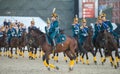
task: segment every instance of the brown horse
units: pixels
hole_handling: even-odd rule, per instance
[[[1,48],[4,48],[4,56],[8,55],[7,54],[7,50],[6,48],[7,46],[7,42],[6,37],[7,39],[6,33],[7,32],[3,31],[3,35],[4,36],[0,37],[0,57],[2,54],[2,52]]]
[[[105,47],[105,39],[103,39],[103,35],[102,32],[97,35],[99,36],[97,36],[94,44],[95,48],[95,54],[96,56],[98,49],[101,57],[101,60],[102,66],[106,60],[105,57],[106,56],[103,56],[104,54],[103,55],[102,48],[104,51]],[[97,63],[97,60],[96,61]]]
[[[19,46],[18,47],[20,51],[19,50],[19,55],[23,57],[24,57],[25,46],[27,45],[26,41],[26,37],[27,33],[25,32],[23,32],[21,37],[19,39]]]
[[[40,45],[39,41],[40,43],[38,34],[32,32],[35,30],[31,28],[28,34],[27,35],[27,43],[29,55],[29,59],[34,60],[36,57],[37,59],[37,48],[41,47],[40,46]]]
[[[83,54],[81,59],[80,57],[80,59],[84,65],[84,55],[86,54],[86,64],[90,65],[89,64],[89,61],[88,52],[91,52],[94,58],[95,65],[96,63],[95,59],[96,61],[96,59],[94,51],[94,47],[92,41],[93,31],[92,26],[88,26],[89,31],[88,29],[88,35],[85,40],[82,46],[83,49],[85,49],[86,53],[82,53]]]
[[[104,45],[105,50],[104,48],[105,56],[105,57],[110,56],[110,64],[111,62],[112,66],[113,64],[116,69],[119,65],[119,62],[118,64],[119,61],[118,62],[119,59],[118,49],[117,42],[114,38],[113,35],[105,30],[103,31],[100,32],[100,33],[102,37],[101,37],[103,41]],[[112,53],[112,51],[115,51],[115,61],[112,54]]]
[[[77,42],[74,38],[67,36],[66,40],[63,44],[63,47],[61,44],[57,44],[56,49],[56,50],[51,49],[54,48],[50,45],[48,43],[46,39],[46,34],[42,32],[38,29],[36,29],[32,31],[34,35],[36,34],[39,39],[40,45],[45,54],[43,57],[43,59],[44,63],[43,61],[44,65],[48,68],[49,71],[51,67],[52,68],[59,70],[57,69],[60,69],[56,66],[54,66],[54,65],[49,63],[49,55],[53,53],[54,50],[54,53],[65,52],[65,53],[70,59],[70,63],[69,67],[70,65],[69,69],[70,71],[73,70],[74,62],[74,61],[76,58],[75,51],[77,48]]]
[[[13,57],[13,48],[15,48],[15,58],[17,59],[18,58],[17,55],[17,48],[19,45],[19,41],[18,37],[12,37],[10,41],[9,47],[10,49],[10,53],[8,57],[11,58]],[[8,48],[8,50],[9,50],[9,49]]]

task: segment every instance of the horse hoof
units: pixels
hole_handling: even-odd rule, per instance
[[[107,62],[106,61],[106,59],[104,59],[103,63]]]
[[[102,62],[102,65],[104,65],[104,62]]]
[[[55,61],[58,63],[58,60]]]
[[[90,63],[86,64],[89,65],[89,64]]]
[[[78,64],[78,61],[76,61],[76,64]]]
[[[50,68],[48,66],[48,71],[50,71]]]
[[[56,66],[56,70],[59,70],[59,67]]]
[[[71,67],[70,66],[69,71],[73,71],[73,67]]]
[[[67,64],[67,59],[66,62]]]
[[[55,56],[50,57],[53,59],[54,57]]]
[[[117,63],[117,67],[119,67],[119,63]]]
[[[113,63],[111,61],[111,65],[113,68]]]
[[[94,61],[95,65],[97,65],[97,61]]]
[[[114,66],[116,70],[117,68],[116,64],[115,66]]]

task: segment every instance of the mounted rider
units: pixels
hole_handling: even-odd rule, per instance
[[[94,31],[93,42],[95,45],[96,38],[101,30],[102,22],[101,16],[98,16],[97,21],[94,26]]]
[[[11,23],[9,28],[7,32],[8,42],[9,43],[11,42],[9,41],[13,38],[11,37],[17,37],[17,32],[15,28],[14,29],[15,24],[13,23]]]
[[[84,17],[81,21],[82,23],[80,27],[80,34],[79,32],[80,38],[80,44],[83,45],[83,43],[88,35],[88,27],[86,23],[87,22],[85,18]]]
[[[49,26],[48,24],[49,28],[48,26],[47,30],[48,28],[47,33],[48,34],[51,41],[52,47],[53,45],[53,49],[55,49],[56,45],[55,39],[56,37],[59,33],[59,25],[58,27],[59,24],[57,20],[58,15],[55,13],[56,7],[55,9],[54,7],[53,12],[51,16],[51,22]]]
[[[18,36],[19,38],[23,35],[21,34],[26,31],[26,30],[23,23],[20,23],[18,31]]]
[[[102,22],[101,31],[104,30],[106,30],[112,34],[116,40],[119,46],[119,39],[118,34],[113,31],[113,27],[111,22],[110,21],[106,19],[106,15],[107,14],[103,13],[101,15]]]
[[[78,19],[77,14],[74,19],[74,21],[72,25],[73,37],[78,38],[80,28],[80,24],[78,23]]]
[[[30,29],[36,29],[37,27],[36,28],[34,19],[32,19],[31,24],[32,25],[28,27],[28,34],[30,31]]]

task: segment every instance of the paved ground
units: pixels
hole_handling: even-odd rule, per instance
[[[120,74],[120,67],[117,69],[113,69],[115,68],[111,67],[108,58],[107,60],[105,64],[106,65],[101,65],[100,60],[99,54],[96,55],[98,55],[97,57],[98,63],[96,66],[93,62],[93,58],[91,54],[89,54],[90,58],[89,57],[90,61],[90,65],[83,64],[80,62],[74,66],[74,70],[70,72],[69,73],[68,67],[68,63],[66,63],[63,59],[63,54],[60,54],[59,58],[59,62],[57,63],[52,60],[49,62],[54,64],[58,66],[59,66],[60,70],[56,71],[58,70],[54,70],[48,71],[46,67],[45,68],[42,62],[42,59],[40,58],[35,59],[37,60],[29,60],[27,54],[28,53],[25,53],[25,57],[24,58],[20,57],[17,58],[19,59],[11,58],[13,59],[9,59],[9,58],[4,56],[0,56],[0,74]]]

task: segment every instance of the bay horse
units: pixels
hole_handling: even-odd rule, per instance
[[[17,55],[17,49],[19,45],[19,40],[17,36],[15,36],[11,38],[8,50],[10,51],[9,56],[7,57],[12,58],[13,56],[13,48],[15,48],[15,58],[17,59],[18,58]]]
[[[18,47],[20,51],[18,51],[20,56],[24,57],[25,46],[26,46],[27,44],[26,40],[27,32],[23,31],[23,32],[20,38],[19,39],[19,46]]]
[[[119,59],[120,57],[118,53],[118,47],[117,42],[114,38],[114,36],[110,33],[108,31],[104,30],[105,31],[101,31],[100,33],[102,37],[101,37],[103,41],[104,45],[105,50],[104,48],[105,57],[108,57],[109,55],[111,65],[113,66],[113,64],[116,69],[119,65]],[[115,51],[115,61],[112,54],[112,53],[112,51]]]
[[[102,55],[104,55],[102,51],[102,48],[104,50],[105,49],[105,45],[104,41],[105,41],[103,38],[103,34],[99,32],[98,37],[97,35],[96,39],[94,43],[95,51],[95,56],[96,56],[98,49],[101,57],[101,60],[102,66],[106,60],[105,56]],[[98,61],[96,60],[95,60],[96,62]]]
[[[1,49],[4,48],[4,52],[3,50],[4,53],[4,56],[7,56],[7,47],[6,49],[7,45],[7,39],[6,41],[7,36],[5,31],[3,31],[3,35],[4,36],[0,37],[0,56],[2,55],[2,50]]]
[[[39,42],[39,38],[36,33],[33,33],[34,29],[31,28],[28,34],[27,35],[27,43],[29,55],[29,59],[34,60],[36,57],[37,59],[37,48],[39,48],[40,47]]]
[[[89,61],[88,52],[91,52],[93,56],[93,59],[96,65],[96,60],[95,62],[96,59],[94,51],[94,47],[92,42],[93,32],[92,26],[88,26],[88,35],[83,43],[82,48],[87,52],[85,53],[80,52],[82,53],[82,58],[80,58],[80,59],[84,65],[84,56],[86,53],[86,64],[89,65]]]
[[[48,69],[49,71],[51,68],[59,70],[59,68],[58,67],[54,65],[49,63],[49,55],[53,53],[53,52],[56,53],[65,52],[65,54],[69,57],[70,61],[69,66],[69,70],[72,71],[73,70],[74,62],[76,58],[75,50],[77,49],[77,41],[73,38],[69,36],[66,37],[66,41],[64,42],[63,43],[63,47],[61,44],[57,44],[56,47],[55,51],[52,46],[49,44],[48,43],[46,39],[46,34],[39,30],[40,29],[36,29],[32,31],[32,34],[36,35],[35,34],[37,35],[35,36],[39,38],[39,42],[40,46],[44,52],[45,53],[43,57],[43,63]]]

